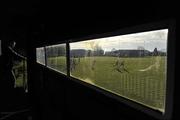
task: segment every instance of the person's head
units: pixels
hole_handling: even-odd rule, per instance
[[[10,41],[9,46],[13,48],[15,47],[16,43],[15,41]]]

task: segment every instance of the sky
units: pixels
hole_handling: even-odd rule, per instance
[[[160,29],[162,30],[158,30],[152,31],[144,32],[129,34],[117,36],[102,38],[94,39],[90,40],[86,40],[79,42],[70,43],[70,49],[80,49],[93,50],[95,46],[99,46],[105,51],[111,51],[114,47],[116,50],[123,49],[136,49],[139,47],[144,47],[146,50],[153,51],[155,47],[156,48],[159,50],[163,50],[166,51],[167,47],[167,41],[168,29]]]

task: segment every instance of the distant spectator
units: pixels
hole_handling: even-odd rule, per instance
[[[157,56],[158,55],[158,51],[156,47],[153,52],[153,56]]]
[[[91,69],[94,70],[95,68],[95,66],[96,60],[93,60],[92,63]]]

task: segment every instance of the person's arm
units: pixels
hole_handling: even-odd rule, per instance
[[[8,47],[14,55],[15,55],[21,58],[26,60],[26,57],[23,56],[19,54],[10,47]]]

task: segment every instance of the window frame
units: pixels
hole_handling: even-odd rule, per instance
[[[126,104],[131,107],[141,111],[149,115],[158,119],[164,120],[165,119],[171,119],[172,115],[173,107],[174,84],[175,74],[174,76],[175,68],[175,64],[174,66],[175,60],[175,44],[176,36],[175,31],[176,21],[172,19],[168,20],[156,22],[148,23],[131,27],[123,28],[115,31],[99,34],[90,35],[86,37],[71,39],[54,44],[53,45],[62,44],[66,44],[66,59],[67,71],[66,75],[56,70],[55,71],[63,75],[67,76],[68,80],[71,80],[83,85],[89,88],[93,89],[98,92],[105,95],[106,96],[117,100],[122,103]],[[74,77],[70,75],[70,43],[83,41],[101,38],[117,36],[131,34],[135,33],[146,32],[155,30],[159,30],[161,29],[168,29],[167,48],[167,67],[166,71],[167,75],[166,76],[166,92],[165,111],[163,115],[162,112],[161,112],[151,108],[143,105],[124,97],[118,95],[108,91],[98,86],[93,85]],[[45,64],[44,66],[49,69],[53,70],[55,70],[51,68],[47,66],[46,50],[45,52]],[[46,45],[43,45],[44,49],[45,49]],[[47,46],[51,46],[52,45],[47,45]]]
[[[44,46],[40,47],[37,47],[36,50],[36,63],[38,63],[42,65],[46,66],[46,51]],[[37,55],[37,49],[41,49],[41,47],[44,51],[44,63],[38,62]]]
[[[45,66],[50,69],[57,72],[62,74],[66,76],[68,72],[67,73],[67,68],[66,68],[66,72],[63,73],[62,71],[56,69],[49,66],[48,67],[47,61],[47,57],[46,48],[50,46],[53,46],[63,44],[66,46],[67,46],[67,43],[63,42],[61,43],[50,45],[44,46],[45,52]],[[66,59],[66,67],[67,67],[68,62],[67,61],[67,47],[64,48],[66,48],[65,53],[66,51],[66,57],[65,55]]]
[[[113,93],[106,90],[98,86],[90,84],[75,77],[71,76],[69,76],[70,78],[70,80],[72,80],[86,86],[91,88],[107,96],[115,99],[130,106],[131,107],[139,110],[149,115],[158,119],[169,119],[172,117],[173,103],[174,82],[174,71],[173,73],[175,67],[173,63],[174,63],[175,55],[175,47],[174,49],[175,43],[175,21],[173,20],[165,20],[167,21],[162,21],[158,22],[150,23],[139,25],[133,27],[129,27],[117,30],[117,31],[105,33],[101,34],[91,35],[87,37],[83,37],[81,38],[68,40],[69,45],[71,43],[90,40],[101,38],[110,37],[116,36],[125,35],[136,33],[146,32],[155,30],[168,29],[167,48],[167,56],[166,83],[165,110],[165,112],[163,113],[154,109],[143,105],[137,102],[124,97]]]

